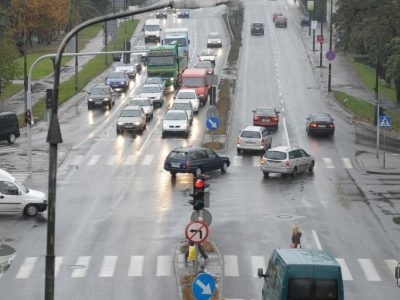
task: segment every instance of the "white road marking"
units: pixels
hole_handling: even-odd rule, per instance
[[[143,276],[144,257],[145,256],[131,256],[129,268],[128,272],[128,276],[130,277],[134,277]]]
[[[312,230],[313,235],[316,243],[317,244],[317,248],[320,250],[322,250],[322,248],[317,234],[315,230]]]
[[[116,256],[104,256],[102,266],[99,275],[99,277],[112,277],[114,273],[115,267],[118,257]]]
[[[58,256],[56,257],[55,258],[55,270],[54,275],[56,278],[58,274],[61,267],[62,261],[63,261],[63,257],[62,256]]]
[[[251,256],[252,274],[253,277],[258,277],[257,272],[258,268],[262,268],[264,273],[266,270],[266,262],[264,256]]]
[[[106,165],[113,165],[117,164],[118,160],[119,160],[119,156],[115,155],[111,155],[108,159],[106,163]]]
[[[358,259],[360,265],[368,281],[381,281],[381,279],[378,273],[371,260],[369,259]]]
[[[348,281],[354,280],[349,269],[344,259],[342,258],[336,258],[336,260],[339,264],[341,267],[341,271],[343,280]]]
[[[331,158],[328,158],[324,157],[323,160],[326,167],[327,168],[335,168],[333,162]]]
[[[171,256],[158,256],[157,259],[157,266],[156,275],[157,277],[164,276],[169,276],[171,273],[171,269],[172,263]]]
[[[80,256],[76,262],[77,268],[72,271],[71,277],[76,278],[81,278],[85,277],[87,271],[91,258],[90,256]]]
[[[93,155],[90,160],[89,159],[88,165],[95,165],[98,161],[100,157],[100,155]]]
[[[25,279],[29,277],[38,259],[38,257],[26,257],[24,261],[18,272],[16,276],[16,278],[21,279]]]
[[[224,276],[238,277],[239,276],[238,257],[235,255],[224,255]]]
[[[142,165],[149,165],[151,164],[154,157],[154,155],[148,154],[147,154],[143,160],[142,163]]]
[[[123,165],[133,165],[135,164],[137,160],[137,156],[135,155],[128,155],[123,161]]]
[[[350,159],[348,158],[342,158],[342,162],[343,162],[345,168],[348,169],[352,169],[353,167],[353,166]]]
[[[284,116],[282,119],[284,130],[285,135],[286,139],[287,146],[290,146],[290,142],[288,133],[286,123],[286,119]]]
[[[385,262],[388,267],[390,270],[393,277],[394,279],[395,277],[395,267],[399,266],[398,265],[398,264],[397,260],[391,259],[385,259]]]

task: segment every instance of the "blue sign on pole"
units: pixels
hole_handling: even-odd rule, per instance
[[[220,124],[220,122],[218,118],[214,116],[209,117],[206,121],[206,126],[208,130],[215,130],[219,128]]]
[[[391,117],[387,115],[383,115],[379,116],[379,127],[382,128],[389,128],[391,125]]]
[[[194,297],[198,300],[206,300],[210,299],[213,295],[215,291],[216,283],[215,285],[215,280],[210,274],[206,273],[202,273],[197,276],[194,279],[192,283],[192,292]]]
[[[331,61],[335,59],[335,52],[331,50],[330,50],[326,52],[326,57],[328,61]]]

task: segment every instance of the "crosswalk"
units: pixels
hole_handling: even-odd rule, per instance
[[[155,257],[147,257],[144,255],[120,256],[112,255],[107,255],[102,257],[96,256],[80,256],[73,259],[69,257],[57,256],[55,260],[55,277],[83,278],[88,277],[93,277],[110,278],[115,276],[122,277],[140,277],[149,276],[162,277],[175,276],[174,269],[174,257],[169,255],[159,255]],[[369,258],[354,258],[350,259],[340,258],[335,258],[341,266],[343,281],[359,281],[377,282],[391,280],[394,278],[394,270],[398,263],[395,259],[374,260]],[[257,269],[260,268],[266,269],[268,257],[262,256],[257,256],[243,257],[235,255],[223,255],[223,261],[224,277],[257,277]],[[0,281],[6,277],[18,280],[22,280],[44,275],[45,257],[33,257],[15,258],[7,272],[0,274]],[[152,269],[153,275],[148,271]]]
[[[97,154],[95,154],[88,157],[81,155],[76,155],[68,159],[63,165],[73,167],[84,165],[90,167],[99,165],[112,166],[129,166],[138,165],[147,166],[152,165],[155,161],[155,156],[151,154],[147,154],[139,159],[139,155],[132,154],[124,156],[122,155],[111,155],[103,157]],[[321,158],[316,158],[316,168],[323,166],[327,169],[333,169],[337,168],[346,169],[353,169],[354,167],[353,161],[349,158],[345,157],[335,160],[329,157],[323,157]],[[231,167],[260,167],[260,156],[242,156],[236,155],[229,157],[231,162]]]

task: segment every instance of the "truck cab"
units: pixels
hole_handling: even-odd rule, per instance
[[[181,89],[195,89],[201,105],[204,106],[207,102],[207,100],[211,91],[211,86],[207,83],[207,78],[209,75],[207,69],[197,68],[187,68],[181,75],[180,79],[180,83]]]
[[[160,41],[160,36],[162,28],[161,27],[161,23],[159,19],[147,19],[145,22],[143,29],[145,37],[145,43],[153,42],[154,43],[159,43]]]

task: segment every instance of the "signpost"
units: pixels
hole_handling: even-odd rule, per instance
[[[326,59],[329,61],[333,61],[335,58],[335,52],[331,50],[330,50],[326,52]]]
[[[324,42],[324,36],[322,35],[317,35],[317,42],[321,44],[325,43]]]
[[[209,227],[212,221],[212,218],[211,213],[206,209],[202,209],[204,210],[197,211],[193,211],[191,215],[191,221],[200,221],[204,223]]]
[[[220,124],[220,123],[219,119],[215,116],[213,116],[209,117],[206,121],[206,126],[208,130],[212,130],[213,131],[219,128]]]
[[[391,117],[387,115],[380,115],[379,118],[379,127],[382,128],[390,128],[391,124]],[[383,164],[383,168],[385,168],[385,164],[386,148],[386,138],[385,131],[383,131],[384,135],[384,149]]]
[[[207,239],[209,231],[207,226],[204,222],[198,221],[192,221],[186,226],[185,233],[187,240],[196,244],[197,244],[201,243]]]
[[[207,273],[201,273],[195,277],[192,283],[192,292],[194,296],[197,300],[206,300],[210,299],[213,295],[215,291],[216,287],[215,279],[209,274]]]

